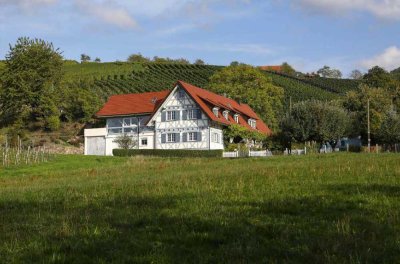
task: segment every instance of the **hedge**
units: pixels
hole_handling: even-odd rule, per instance
[[[127,150],[123,149],[113,149],[113,156],[135,156],[140,155],[147,156],[170,157],[222,157],[223,150],[175,150],[153,149],[131,149]]]

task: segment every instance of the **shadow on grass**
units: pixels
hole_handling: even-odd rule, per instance
[[[218,203],[209,201],[210,210],[202,214],[192,212],[193,207],[185,208],[181,203],[196,205],[199,198],[190,196],[138,197],[125,195],[111,199],[101,200],[91,204],[70,206],[62,201],[34,202],[11,202],[0,204],[1,223],[5,224],[2,231],[4,236],[0,241],[0,257],[7,262],[72,262],[77,263],[126,262],[209,263],[290,262],[294,263],[383,262],[393,263],[399,259],[400,253],[397,242],[399,239],[398,230],[378,217],[375,212],[365,209],[359,203],[336,197],[309,197],[253,202],[239,201]]]
[[[364,194],[376,194],[385,196],[390,197],[399,197],[400,195],[400,186],[391,185],[385,184],[335,184],[333,185],[329,185],[328,188],[331,191],[337,192],[345,195]]]

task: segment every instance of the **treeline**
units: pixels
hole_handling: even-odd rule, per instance
[[[368,123],[369,121],[371,143],[390,144],[400,143],[400,82],[389,73],[380,67],[376,66],[371,69],[363,76],[361,85],[356,89],[348,92],[343,98],[328,102],[312,100],[296,103],[290,107],[281,121],[279,135],[286,147],[291,147],[292,142],[302,142],[313,141],[321,143],[328,142],[334,144],[339,139],[344,136],[351,137],[356,137],[360,136],[364,143],[367,143],[368,135]]]

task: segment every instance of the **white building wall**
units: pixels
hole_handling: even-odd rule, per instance
[[[223,130],[221,129],[211,127],[210,130],[210,149],[224,149],[223,134]],[[214,133],[218,135],[218,140],[215,140],[214,136],[213,135]]]
[[[201,119],[186,120],[182,120],[182,111],[190,109],[200,109],[200,107],[185,93],[182,98],[179,94],[180,88],[177,87],[164,102],[162,106],[151,120],[155,122],[155,149],[209,149],[209,132],[208,128],[209,124],[208,117],[201,111]],[[188,133],[191,132],[201,132],[201,141],[191,142],[182,142],[183,133]],[[162,134],[166,134],[169,133],[180,133],[180,138],[179,142],[169,143],[162,143]],[[168,111],[179,111],[179,115],[175,121],[162,121],[162,112],[166,112]]]

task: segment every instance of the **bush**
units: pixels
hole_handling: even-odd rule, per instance
[[[51,131],[55,131],[59,129],[60,127],[60,120],[58,116],[54,116],[54,115],[46,118],[46,129],[50,130]]]
[[[222,157],[223,150],[174,150],[152,149],[130,149],[126,150],[122,149],[113,149],[113,156],[135,156],[139,155],[148,156],[171,157]]]

